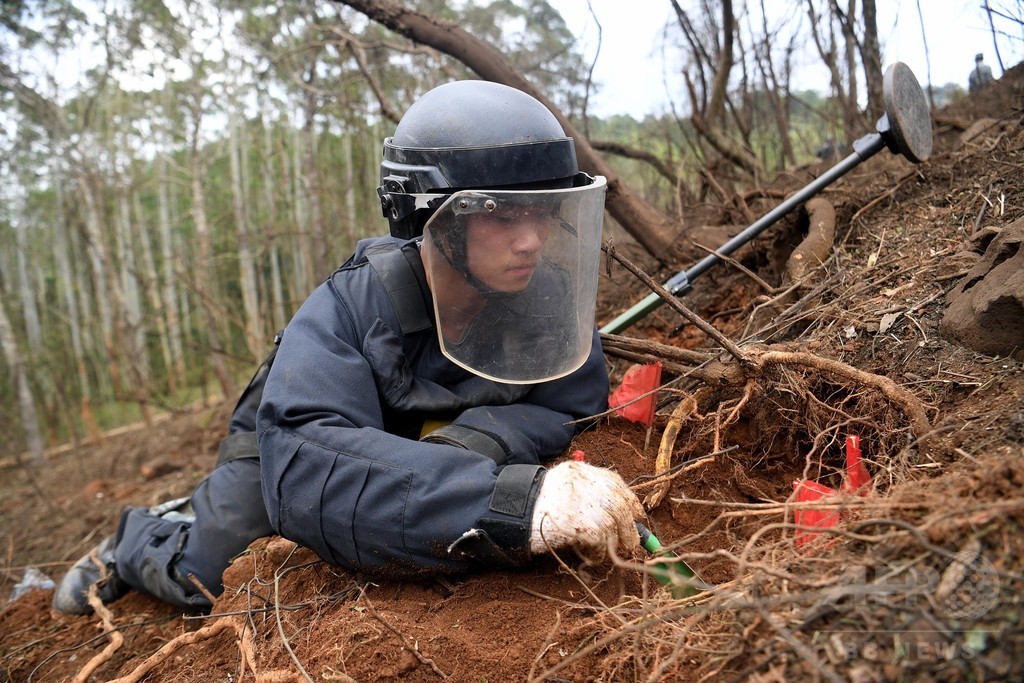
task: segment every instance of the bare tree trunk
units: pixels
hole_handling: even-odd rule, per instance
[[[171,361],[168,367],[168,386],[173,392],[178,386],[178,381],[185,379],[185,368],[182,344],[182,331],[177,298],[177,274],[175,265],[177,261],[174,239],[171,228],[169,185],[165,153],[161,152],[157,159],[158,183],[158,204],[159,228],[161,239],[161,252],[163,271],[163,285],[162,289],[163,309],[166,319]]]
[[[713,124],[719,123],[725,112],[726,91],[733,64],[733,50],[735,31],[735,23],[731,0],[722,0],[722,41],[721,48],[717,56],[718,61],[716,65],[715,76],[712,86],[711,96],[704,114],[704,118]]]
[[[127,183],[119,189],[117,200],[117,217],[115,221],[115,240],[119,270],[120,287],[124,295],[125,308],[123,317],[125,330],[130,336],[126,340],[133,356],[144,346],[145,328],[141,319],[142,312],[137,274],[138,270],[131,235],[133,231],[128,194],[130,190]],[[146,374],[139,366],[140,374]]]
[[[143,289],[143,297],[152,309],[168,387],[172,385],[172,360],[167,323],[162,300],[150,233],[146,225],[138,193],[132,193],[132,203],[133,223],[137,228],[134,238],[138,240],[143,264],[142,269],[136,274]]]
[[[331,250],[327,239],[321,200],[321,186],[316,158],[317,140],[315,121],[318,108],[318,97],[313,88],[316,71],[316,51],[314,51],[306,81],[303,134],[303,153],[301,178],[305,187],[309,213],[309,227],[311,231],[313,244],[312,263],[314,283],[327,276]]]
[[[90,265],[92,287],[99,311],[100,327],[110,375],[97,372],[97,382],[102,390],[111,382],[116,389],[119,385],[118,358],[114,351],[112,334],[113,318],[107,294],[107,265],[109,258],[103,238],[96,201],[91,184],[92,171],[88,158],[75,159],[69,152],[73,149],[70,141],[72,136],[62,108],[27,86],[4,60],[0,60],[0,84],[12,92],[28,108],[34,111],[48,132],[53,143],[54,153],[68,159],[85,212],[85,250]],[[81,320],[91,320],[88,293],[90,289],[84,281],[84,269],[74,272],[81,278],[76,289],[82,293]],[[91,429],[95,429],[87,392],[83,397],[83,416]],[[84,349],[93,347],[93,343],[84,343],[79,372],[84,375]],[[89,328],[81,328],[83,339],[92,333]],[[96,428],[95,436],[102,441],[102,434]],[[82,387],[90,386],[85,382]]]
[[[726,108],[728,80],[732,69],[735,32],[735,21],[731,0],[722,0],[722,42],[716,55],[701,55],[702,59],[714,60],[714,77],[706,106],[701,106],[701,99],[691,78],[686,73],[686,80],[692,105],[691,122],[700,137],[732,164],[755,176],[761,172],[761,166],[755,155],[731,139],[722,129]],[[692,37],[693,33],[685,12],[677,1],[673,0],[672,4],[678,21],[685,32]]]
[[[202,114],[202,100],[201,93],[193,93],[192,120],[190,136],[192,216],[196,232],[197,256],[194,272],[195,289],[203,315],[206,337],[213,368],[224,397],[231,397],[234,393],[233,385],[223,357],[223,347],[218,319],[214,312],[214,303],[211,290],[209,272],[211,265],[211,238],[205,205],[204,188],[204,171],[200,149],[200,125]]]
[[[32,392],[28,380],[29,372],[27,366],[32,362],[20,352],[14,332],[0,298],[0,343],[13,379],[13,383],[20,409],[21,421],[28,450],[35,465],[43,463],[43,440],[40,430]],[[29,275],[28,230],[23,204],[16,199],[20,205],[16,209],[17,218],[13,227],[15,234],[15,254],[17,281],[27,342],[26,347],[29,356],[34,348],[39,355],[43,349],[43,334],[32,279]]]
[[[877,122],[885,112],[882,83],[883,79],[883,72],[880,47],[878,38],[876,0],[863,0],[864,36],[864,43],[862,56],[868,100],[868,109],[871,123]]]
[[[251,230],[241,169],[239,131],[236,110],[232,107],[228,114],[229,128],[229,153],[233,208],[238,237],[239,284],[242,296],[245,321],[245,338],[247,347],[254,361],[258,362],[265,354],[265,339],[259,301],[259,290],[255,266],[250,243],[251,237]]]
[[[291,176],[293,218],[297,233],[294,242],[296,247],[293,251],[293,284],[292,299],[299,300],[307,296],[315,281],[314,264],[309,232],[307,187],[303,181],[302,151],[303,147],[301,134],[295,130],[292,135],[292,167]]]
[[[90,265],[81,259],[74,259],[70,265],[80,319],[83,323],[79,327],[82,340],[83,354],[77,370],[88,388],[88,393],[84,394],[81,411],[90,435],[97,443],[102,443],[106,437],[99,428],[93,409],[95,395],[103,396],[110,392],[110,379],[108,373],[98,372],[90,379],[86,363],[95,363],[94,351],[101,348],[101,341],[97,338],[98,330],[93,326],[84,323],[94,319],[95,304],[90,295],[89,277]],[[70,253],[87,253],[87,247],[82,244],[82,235],[78,232],[69,232],[68,236],[71,242]]]
[[[924,50],[926,69],[926,80],[927,84],[926,91],[930,108],[935,109],[934,96],[934,90],[931,72],[931,64],[930,53],[920,0],[916,0],[916,7],[919,23],[922,43]]]
[[[120,288],[123,293],[123,305],[119,319],[122,330],[121,341],[130,380],[129,393],[139,405],[145,425],[152,426],[152,416],[150,408],[149,388],[150,374],[145,342],[145,326],[142,320],[140,299],[138,291],[137,267],[131,237],[132,230],[129,201],[127,194],[130,190],[126,183],[118,192],[117,206],[118,210],[115,220],[116,240],[120,266]]]
[[[28,375],[11,325],[1,301],[0,303],[0,345],[6,362],[11,372],[20,410],[21,427],[25,437],[26,445],[34,463],[39,465],[44,464],[43,441],[39,428],[35,404],[28,381]]]
[[[55,223],[53,227],[54,246],[57,268],[56,274],[66,307],[66,315],[71,341],[71,346],[78,382],[81,405],[80,415],[88,433],[95,438],[99,438],[100,432],[91,409],[91,388],[86,370],[86,360],[81,328],[81,320],[76,292],[75,273],[70,256],[66,217],[64,211],[64,203],[63,174],[56,159],[51,159],[51,176],[53,180],[55,197]],[[73,419],[69,419],[70,429],[73,443],[76,447],[79,441],[78,427]]]
[[[119,297],[114,293],[119,289],[110,271],[111,256],[105,239],[102,233],[101,224],[96,198],[93,193],[89,175],[81,171],[78,177],[77,187],[85,210],[85,233],[86,249],[91,267],[92,281],[92,289],[98,307],[100,329],[107,358],[107,366],[114,393],[121,394],[123,387],[120,370],[120,360],[116,349],[114,337],[114,312],[109,296]]]
[[[279,193],[282,184],[275,180],[273,172],[274,144],[272,130],[269,120],[262,120],[263,136],[263,147],[260,153],[262,183],[265,190],[260,196],[263,215],[262,230],[263,238],[266,242],[271,271],[270,275],[269,294],[274,330],[281,330],[287,322],[285,310],[280,259],[279,235],[280,215],[279,209],[280,201]],[[269,104],[260,107],[262,112],[270,111]],[[261,102],[266,102],[265,93],[260,92]]]
[[[859,116],[852,116],[848,112],[859,112],[857,101],[859,85],[857,76],[859,69],[857,59],[858,50],[856,28],[857,0],[848,0],[846,11],[842,11],[838,4],[838,0],[834,0],[833,4],[835,13],[839,19],[841,29],[844,41],[844,49],[846,65],[847,82],[845,106],[850,121],[859,120]]]
[[[42,329],[36,302],[35,291],[32,280],[29,276],[29,259],[27,237],[28,228],[23,211],[18,211],[20,215],[14,228],[15,240],[17,282],[19,291],[28,347],[32,349],[43,349]]]
[[[358,231],[356,202],[355,179],[352,143],[353,133],[347,125],[342,135],[342,174],[344,190],[345,219],[349,241],[349,252],[354,251],[359,235]]]
[[[1000,67],[1000,71],[1005,73],[1005,66],[1002,59],[998,41],[999,32],[995,29],[993,17],[994,11],[991,7],[989,0],[985,0],[982,6],[987,15],[991,35],[995,54]]]
[[[677,222],[641,198],[621,179],[561,112],[528,81],[493,47],[451,22],[438,20],[406,8],[395,0],[339,0],[390,29],[410,39],[430,46],[459,60],[482,78],[514,87],[531,95],[547,106],[559,120],[565,133],[575,139],[577,154],[581,167],[588,171],[605,176],[608,182],[607,210],[649,253],[663,260],[673,253],[675,236],[680,227]]]
[[[790,85],[788,77],[790,72],[790,56],[794,49],[792,43],[787,46],[783,65],[784,80],[780,79],[777,73],[772,54],[764,0],[761,0],[760,6],[762,21],[762,30],[764,34],[763,50],[754,50],[763,78],[764,89],[770,98],[777,131],[781,147],[780,169],[787,165],[796,165],[796,158],[792,143],[788,115]]]
[[[844,84],[839,67],[838,49],[834,29],[833,17],[836,12],[834,2],[828,2],[828,16],[820,18],[812,0],[807,0],[808,14],[810,21],[812,37],[822,61],[829,71],[832,91],[836,101],[840,103],[841,111],[837,113],[842,117],[844,124],[844,133],[848,140],[857,135],[862,127],[859,113],[856,108],[856,96],[854,92],[852,99],[854,107],[852,111],[850,106],[851,96]],[[824,23],[828,35],[822,35],[822,27],[819,22]]]

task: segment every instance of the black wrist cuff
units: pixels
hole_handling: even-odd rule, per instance
[[[453,543],[447,550],[455,559],[468,559],[496,565],[518,565],[527,562],[531,557],[529,546],[533,508],[546,470],[538,465],[515,464],[504,467],[499,474],[489,506],[491,514],[481,518],[476,526]]]
[[[447,424],[427,434],[421,440],[425,442],[446,444],[455,446],[481,454],[493,460],[500,465],[508,462],[508,454],[504,445],[498,438],[461,425]]]

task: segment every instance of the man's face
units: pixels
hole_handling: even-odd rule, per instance
[[[525,290],[540,260],[541,252],[551,233],[555,219],[545,212],[538,210],[525,209],[512,215],[494,216],[480,215],[474,216],[467,227],[466,238],[467,265],[470,273],[490,289],[498,292],[517,293]]]

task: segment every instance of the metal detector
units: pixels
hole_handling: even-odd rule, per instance
[[[915,164],[927,160],[932,150],[932,130],[929,110],[924,93],[911,69],[903,63],[897,62],[887,68],[883,78],[883,96],[885,112],[876,125],[876,131],[855,141],[851,154],[718,248],[716,252],[707,256],[687,270],[678,273],[664,283],[664,288],[675,296],[691,288],[692,281],[731,253],[751,240],[801,204],[814,196],[858,165],[886,147],[893,153],[900,154]],[[600,329],[601,333],[618,334],[648,314],[665,301],[656,293],[652,293]]]

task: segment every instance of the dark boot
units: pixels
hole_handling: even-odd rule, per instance
[[[114,558],[115,537],[111,536],[106,538],[88,554],[77,561],[62,579],[54,594],[52,605],[55,610],[67,614],[88,614],[93,612],[93,607],[88,603],[87,592],[92,584],[99,582],[97,588],[98,596],[103,604],[113,602],[127,593],[131,588],[117,576]],[[93,560],[94,555],[105,568],[105,572]]]

